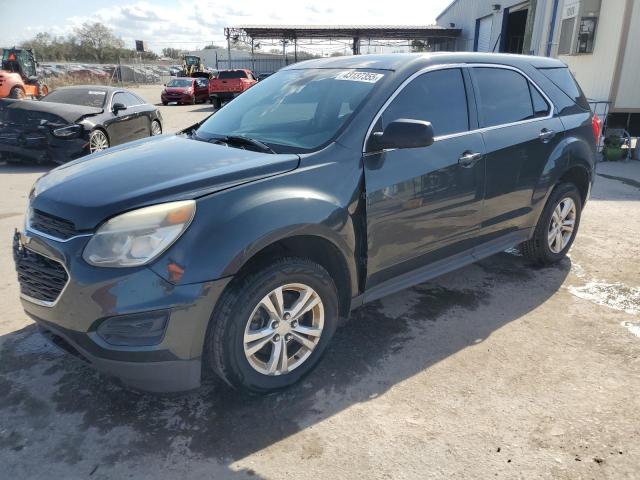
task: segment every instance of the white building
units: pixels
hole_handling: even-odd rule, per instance
[[[589,99],[601,114],[609,106],[609,126],[626,128],[633,136],[640,136],[640,87],[637,80],[640,76],[640,0],[511,0],[500,2],[496,0],[454,0],[437,18],[437,23],[443,26],[461,28],[462,32],[456,43],[456,50],[520,53],[557,57],[568,65]]]

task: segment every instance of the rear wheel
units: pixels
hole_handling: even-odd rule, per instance
[[[20,86],[16,86],[11,89],[9,94],[9,98],[16,99],[24,99],[26,95],[25,96],[25,92]]]
[[[91,132],[89,140],[89,149],[90,153],[93,153],[105,150],[110,146],[108,137],[102,130],[96,129]]]
[[[222,105],[221,99],[219,98],[214,98],[213,97],[212,102],[214,106],[214,109],[220,109]]]
[[[338,315],[338,305],[336,289],[333,281],[324,268],[308,259],[285,258],[239,280],[226,291],[211,321],[207,337],[205,358],[214,371],[233,387],[254,393],[265,393],[292,385],[313,369],[320,359],[336,328]]]
[[[532,238],[522,244],[520,248],[524,256],[537,264],[546,265],[554,263],[565,257],[573,242],[577,233],[581,215],[582,201],[580,193],[575,185],[571,183],[562,183],[555,187],[540,217]]]

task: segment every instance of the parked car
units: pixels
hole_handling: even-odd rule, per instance
[[[216,109],[221,108],[223,101],[231,100],[250,88],[258,82],[250,70],[242,69],[235,69],[233,70],[219,70],[217,77],[209,80],[209,99]]]
[[[269,76],[273,75],[273,72],[268,72],[270,73],[261,73],[257,75],[257,82],[262,81],[269,77]]]
[[[32,187],[25,230],[14,237],[14,251],[24,308],[47,336],[93,366],[141,389],[167,391],[198,387],[202,370],[213,370],[230,385],[253,392],[268,392],[296,383],[319,362],[340,320],[356,307],[517,245],[530,263],[549,264],[562,260],[573,243],[594,177],[596,122],[580,89],[564,64],[551,58],[471,53],[440,53],[354,56],[306,61],[284,69],[254,87],[199,124],[176,135],[167,135],[98,153],[51,171]]]
[[[38,101],[0,100],[0,155],[15,160],[26,159],[64,163],[87,154],[97,152],[115,145],[162,133],[162,118],[156,107],[148,104],[134,93],[120,88],[97,86],[76,86],[56,89]]]
[[[183,104],[194,104],[198,102],[205,102],[208,100],[209,92],[208,88],[209,82],[207,78],[195,78],[181,77],[169,81],[161,93],[161,101],[163,105],[167,105],[168,103],[175,102],[180,105]]]

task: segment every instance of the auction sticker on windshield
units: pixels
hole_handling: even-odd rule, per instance
[[[356,71],[346,71],[338,74],[335,78],[339,80],[357,81],[360,82],[375,83],[382,78],[385,74],[368,72]]]

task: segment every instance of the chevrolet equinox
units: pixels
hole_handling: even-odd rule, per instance
[[[518,247],[529,263],[550,264],[563,258],[573,243],[592,184],[599,123],[565,64],[550,58],[476,53],[437,53],[356,56],[313,60],[292,65],[267,78],[200,123],[178,133],[139,140],[81,158],[45,174],[32,186],[24,229],[14,236],[14,253],[23,307],[50,340],[98,369],[144,391],[176,391],[198,387],[204,370],[212,370],[231,386],[252,392],[267,392],[292,385],[316,366],[340,322],[356,307],[512,247]]]

